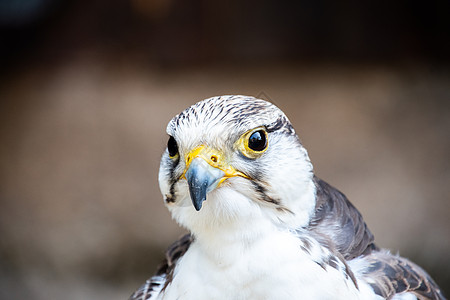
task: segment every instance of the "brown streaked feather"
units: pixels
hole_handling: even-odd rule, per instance
[[[362,271],[363,277],[371,286],[377,294],[387,299],[391,299],[394,295],[402,293],[413,293],[418,299],[423,300],[427,299],[444,300],[445,298],[440,289],[427,273],[421,268],[407,259],[399,256],[393,255],[386,251],[374,251],[364,257],[365,261],[369,262],[369,267]]]
[[[315,213],[310,222],[308,229],[321,235],[326,237],[333,243],[336,250],[340,252],[346,260],[349,260],[363,254],[369,253],[377,248],[374,243],[374,237],[368,228],[359,212],[350,202],[345,195],[324,181],[314,176],[314,181],[316,185],[317,195]]]
[[[158,268],[154,276],[149,279],[135,292],[130,296],[129,300],[150,300],[152,296],[152,292],[156,290],[164,290],[171,282],[173,278],[173,273],[177,262],[186,252],[194,239],[191,234],[186,234],[170,246],[166,252],[164,261]],[[160,280],[163,279],[163,282]]]

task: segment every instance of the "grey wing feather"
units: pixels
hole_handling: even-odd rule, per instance
[[[309,225],[311,231],[325,238],[323,243],[329,243],[325,246],[335,248],[348,261],[357,257],[365,261],[370,266],[357,273],[362,273],[363,279],[369,283],[377,294],[387,299],[391,299],[394,295],[404,293],[413,293],[419,299],[445,299],[438,286],[423,269],[406,259],[380,250],[374,243],[374,237],[368,228],[359,212],[350,202],[345,195],[319,178],[313,177],[316,185],[316,208],[315,213]]]
[[[316,206],[315,213],[309,225],[310,230],[323,236],[333,243],[337,251],[341,253],[347,261],[358,256],[369,253],[377,248],[374,243],[374,237],[368,228],[359,212],[350,202],[345,195],[324,181],[314,176],[314,181],[316,185]]]
[[[370,284],[375,293],[387,299],[391,299],[394,295],[404,293],[413,293],[417,298],[422,300],[429,299],[445,300],[445,297],[437,285],[423,269],[405,258],[399,256],[393,255],[386,251],[375,251],[362,258],[369,263],[368,267],[361,271],[364,280]]]
[[[175,267],[178,261],[187,251],[189,247],[193,240],[193,238],[190,234],[186,234],[170,246],[169,247],[165,255],[166,257],[162,264],[157,268],[156,274],[149,279],[130,296],[129,300],[149,300],[154,299],[169,285],[172,280]]]

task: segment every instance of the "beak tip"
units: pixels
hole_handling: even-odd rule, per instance
[[[198,204],[194,204],[194,207],[196,211],[200,211],[202,207],[202,203]]]
[[[202,207],[203,202],[206,200],[206,195],[196,194],[191,194],[192,203],[196,211],[200,211]]]

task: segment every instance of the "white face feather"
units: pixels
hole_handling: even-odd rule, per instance
[[[290,228],[298,228],[307,225],[315,206],[315,188],[312,178],[312,168],[306,149],[302,146],[289,121],[282,111],[271,103],[251,97],[241,96],[224,96],[210,98],[193,105],[172,119],[167,126],[167,133],[175,139],[178,147],[179,154],[177,159],[171,158],[166,150],[162,157],[159,176],[160,187],[169,209],[176,220],[195,234],[203,230],[246,223],[256,220],[268,220],[273,224]],[[207,194],[207,198],[200,211],[196,211],[192,204],[186,179],[181,178],[186,166],[184,158],[190,151],[201,145],[205,145],[222,153],[227,163],[235,169],[249,176],[251,178],[234,177],[226,179],[219,187]],[[268,134],[268,149],[257,158],[246,158],[236,146],[236,142],[248,131],[260,127],[266,128]]]

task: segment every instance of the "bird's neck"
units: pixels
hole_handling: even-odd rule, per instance
[[[223,262],[225,265],[227,262],[231,263],[236,260],[236,256],[245,253],[263,240],[279,233],[287,230],[274,223],[269,219],[265,218],[255,218],[251,219],[235,220],[233,223],[227,224],[219,228],[206,228],[200,232],[194,232],[196,243],[201,251],[213,260]]]

